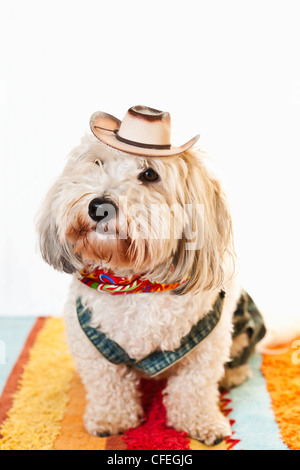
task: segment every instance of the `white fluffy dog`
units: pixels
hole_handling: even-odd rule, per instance
[[[232,341],[233,319],[242,291],[234,276],[234,256],[230,215],[220,185],[207,169],[201,151],[191,148],[175,155],[163,156],[140,155],[114,148],[91,134],[83,138],[82,142],[70,155],[64,171],[49,192],[39,217],[38,228],[42,255],[47,262],[58,270],[74,274],[65,313],[68,341],[87,395],[87,405],[84,418],[86,428],[89,433],[100,436],[119,433],[138,425],[143,417],[138,383],[144,372],[129,365],[110,362],[96,348],[80,325],[76,309],[76,300],[80,297],[82,306],[91,312],[91,326],[119,345],[136,362],[158,351],[175,351],[192,328],[212,310],[221,289],[225,292],[220,319],[209,334],[178,361],[156,376],[168,378],[164,394],[164,403],[167,413],[167,424],[210,446],[231,434],[229,422],[219,409],[219,387],[221,380],[226,386],[237,385],[248,377],[249,371],[247,364],[231,370],[224,366],[250,342],[246,333]],[[173,290],[122,295],[112,295],[99,289],[93,289],[81,282],[83,268],[88,273],[98,268],[126,279],[138,275],[156,284],[174,284]],[[170,237],[159,236],[166,220],[164,209],[188,204],[200,204],[204,211],[194,214],[194,230],[201,230],[201,248],[187,249],[186,218],[178,216],[176,211],[169,211],[170,217],[165,229],[170,228]],[[93,201],[104,201],[116,210],[116,217],[97,216]],[[152,206],[162,207],[161,218],[153,217]],[[145,236],[146,227],[151,229],[152,236]],[[123,236],[130,224],[129,236]],[[119,212],[123,214],[122,220],[117,216]]]

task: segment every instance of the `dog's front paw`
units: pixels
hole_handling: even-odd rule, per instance
[[[218,444],[231,434],[231,428],[228,419],[217,409],[211,410],[210,413],[208,408],[204,414],[203,409],[198,413],[197,412],[191,413],[186,413],[186,411],[179,412],[178,409],[168,409],[168,425],[173,427],[179,431],[186,432],[190,438],[197,440],[209,446],[213,446]]]
[[[196,426],[193,426],[188,433],[190,437],[196,440],[200,441],[208,446],[213,446],[218,444],[226,438],[232,434],[230,424],[227,418],[221,413],[217,415],[219,416],[214,416],[209,419],[199,421]]]
[[[135,428],[140,424],[141,420],[139,414],[133,415],[131,414],[126,416],[114,415],[106,416],[105,413],[99,411],[95,412],[94,408],[87,407],[84,417],[84,424],[86,429],[88,433],[94,436],[101,437],[107,437],[107,436],[120,434],[126,431],[131,427]]]

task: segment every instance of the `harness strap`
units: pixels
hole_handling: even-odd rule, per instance
[[[92,314],[90,310],[82,305],[81,298],[77,298],[76,302],[78,319],[81,326],[86,335],[101,354],[109,361],[115,364],[125,364],[130,367],[133,367],[145,373],[150,377],[154,377],[172,366],[190,352],[213,331],[220,320],[224,301],[225,294],[222,290],[218,296],[212,310],[194,326],[186,336],[182,338],[180,347],[173,351],[155,351],[139,361],[131,358],[122,347],[112,340],[99,330],[90,326],[91,318]]]

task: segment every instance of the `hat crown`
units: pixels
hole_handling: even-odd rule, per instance
[[[127,112],[121,123],[118,133],[118,137],[129,142],[142,144],[146,145],[165,146],[171,146],[171,119],[169,113],[142,105],[138,105],[130,108]]]
[[[151,120],[161,120],[163,116],[169,114],[169,113],[146,106],[142,105],[132,106],[128,111],[128,113],[132,114],[138,117],[140,117]]]

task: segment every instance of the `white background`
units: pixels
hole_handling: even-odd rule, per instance
[[[300,44],[299,1],[285,0],[218,1],[134,0],[102,0],[68,1],[15,0],[2,2],[0,32],[1,61],[0,106],[1,151],[0,282],[0,315],[58,315],[62,313],[69,276],[57,273],[43,262],[38,252],[34,224],[34,217],[47,190],[62,169],[66,155],[88,129],[89,116],[96,110],[102,110],[121,118],[130,106],[142,104],[170,111],[173,123],[173,145],[181,144],[200,132],[200,145],[209,152],[218,175],[222,179],[230,201],[234,219],[236,247],[240,260],[240,274],[243,284],[266,313],[268,320],[299,317],[299,241],[300,77],[299,48]]]

